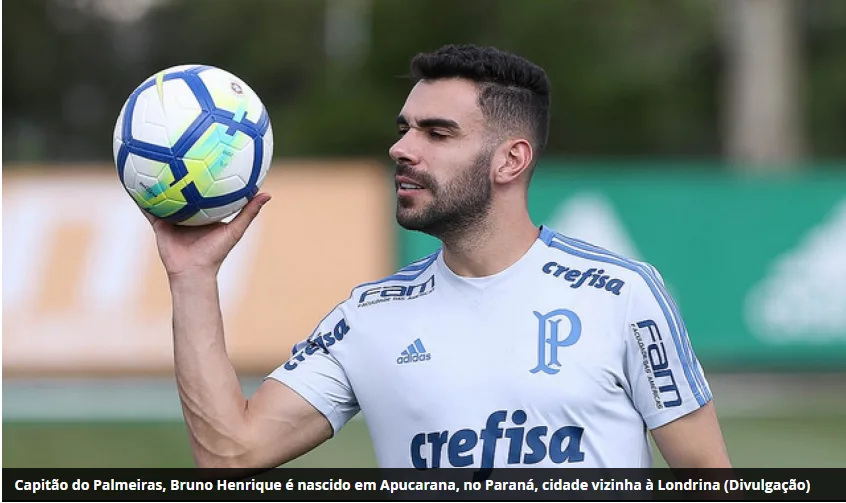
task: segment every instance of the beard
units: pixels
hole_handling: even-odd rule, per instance
[[[489,179],[489,170],[494,148],[483,148],[467,169],[461,170],[458,177],[443,184],[439,183],[426,173],[416,173],[406,165],[397,165],[397,174],[408,176],[419,181],[431,195],[431,199],[425,206],[416,208],[413,200],[397,199],[396,219],[399,225],[408,230],[417,231],[440,238],[459,235],[476,226],[487,218],[492,202],[492,185]]]

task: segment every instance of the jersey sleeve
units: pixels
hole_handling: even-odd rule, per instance
[[[710,389],[698,360],[692,348],[684,322],[674,301],[667,291],[662,278],[654,268],[645,263],[643,267],[643,281],[636,282],[631,294],[627,311],[624,338],[625,366],[632,401],[649,429],[657,428],[689,413],[707,404],[712,398]]]
[[[267,378],[281,382],[303,397],[328,419],[335,435],[359,410],[359,405],[347,375],[334,353],[341,344],[350,337],[353,330],[341,304],[322,320],[308,338],[294,345],[291,356],[288,361],[269,374]]]

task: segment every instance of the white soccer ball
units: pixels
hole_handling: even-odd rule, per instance
[[[113,136],[114,158],[120,180],[126,190],[141,208],[169,222],[184,225],[204,225],[223,220],[235,214],[257,193],[269,170],[273,151],[273,135],[268,113],[259,97],[244,81],[222,69],[203,65],[183,65],[166,69],[149,78],[132,92],[119,114]]]

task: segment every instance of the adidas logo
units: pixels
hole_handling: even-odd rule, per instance
[[[418,338],[404,350],[402,351],[400,356],[397,359],[397,364],[403,364],[426,361],[431,359],[431,354],[426,351],[421,340]]]

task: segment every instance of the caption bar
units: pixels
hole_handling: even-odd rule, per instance
[[[699,471],[689,474],[667,470],[570,470],[563,474],[561,470],[418,470],[281,469],[247,475],[242,472],[190,470],[53,470],[48,471],[4,469],[4,499],[11,501],[139,501],[174,501],[252,499],[263,501],[398,500],[410,499],[489,500],[513,499],[550,501],[587,498],[650,500],[654,499],[719,498],[723,500],[825,500],[842,493],[840,482],[844,472],[797,470],[796,477],[787,478],[788,472],[782,470],[730,471]]]

